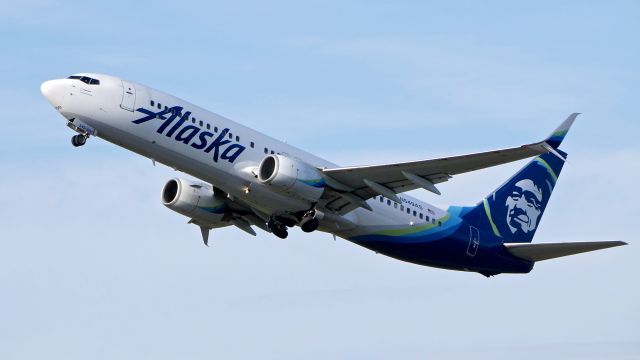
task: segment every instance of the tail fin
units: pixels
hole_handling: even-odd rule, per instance
[[[549,151],[535,158],[502,185],[474,207],[463,209],[460,216],[469,223],[493,234],[504,243],[527,243],[531,242],[561,171],[567,154],[558,149],[578,113],[570,115],[541,145]]]

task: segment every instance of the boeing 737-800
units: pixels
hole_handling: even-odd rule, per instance
[[[204,243],[208,245],[210,229],[233,226],[256,236],[256,227],[280,238],[287,238],[289,228],[299,226],[304,232],[325,231],[382,254],[417,264],[448,269],[478,272],[486,276],[502,273],[529,273],[536,261],[626,244],[618,241],[531,244],[534,235],[567,156],[559,147],[578,114],[572,114],[545,140],[517,147],[452,157],[397,163],[349,167],[341,167],[173,96],[146,86],[104,74],[80,73],[67,78],[47,81],[41,85],[42,93],[76,133],[72,138],[73,146],[83,146],[90,137],[98,137],[190,175],[200,180],[177,178],[168,180],[161,192],[162,203],[170,209],[189,218],[189,223],[199,226]],[[446,211],[401,193],[420,188],[439,195],[437,184],[447,181],[456,175],[526,158],[533,158],[528,164],[474,207],[449,207]]]

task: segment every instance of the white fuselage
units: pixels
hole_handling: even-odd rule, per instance
[[[48,81],[42,85],[42,92],[64,117],[82,130],[212,184],[227,193],[233,200],[256,209],[265,214],[276,215],[284,209],[294,209],[303,210],[308,204],[301,200],[275,192],[259,182],[256,177],[257,168],[267,154],[279,153],[299,159],[318,168],[335,168],[334,164],[178,98],[160,91],[115,77],[99,74],[77,74],[99,79],[100,85],[87,84],[76,79],[64,79]],[[321,229],[345,237],[366,233],[372,229],[378,230],[387,226],[412,226],[435,221],[447,213],[416,199],[401,195],[401,205],[378,196],[367,201],[373,211],[358,208],[342,216],[355,226],[337,225],[331,221],[323,223]],[[166,109],[180,111],[171,122],[165,120],[173,114],[167,113],[156,118],[143,120],[152,113],[160,113]]]

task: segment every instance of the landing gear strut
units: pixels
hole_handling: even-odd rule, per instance
[[[71,138],[72,145],[75,147],[83,146],[86,143],[87,139],[88,136],[87,136],[83,134],[79,134],[74,136]]]
[[[281,223],[277,222],[272,219],[270,219],[267,225],[273,234],[282,239],[283,239],[287,238],[288,234],[287,227]]]

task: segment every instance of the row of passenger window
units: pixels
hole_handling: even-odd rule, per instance
[[[216,133],[219,131],[217,125],[212,127],[210,123],[206,123],[202,120],[197,120],[197,118],[191,115],[190,119],[193,124],[196,124],[203,128],[210,130],[213,128],[213,132]],[[156,107],[160,110],[163,109],[163,105],[159,102],[155,102],[154,100],[150,100],[150,104],[152,107]],[[266,154],[275,154],[276,152],[265,147],[263,152]],[[230,131],[227,135],[230,140],[233,140],[233,135]],[[236,134],[235,139],[236,142],[240,142],[240,137]],[[251,140],[250,145],[251,148],[255,148],[255,143]],[[164,110],[168,110],[168,106],[164,105]],[[182,116],[182,113],[179,113],[178,116]]]
[[[415,210],[411,210],[411,208],[407,206],[406,209],[406,213],[415,217],[417,217],[422,220],[423,218],[427,222],[431,222],[432,224],[436,224],[436,218],[430,218],[429,216]],[[400,205],[396,202],[388,199],[386,199],[386,203],[389,207],[393,204],[394,209],[398,209],[403,212],[405,211],[405,206],[401,204]],[[374,196],[373,198],[374,200],[378,199],[381,203],[385,203],[385,198],[382,196]],[[438,225],[440,226],[442,222],[438,221]]]

